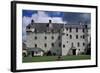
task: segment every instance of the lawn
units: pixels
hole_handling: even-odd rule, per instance
[[[23,61],[24,63],[33,62],[41,62],[54,61],[59,61],[58,58],[58,56],[37,56],[33,57],[23,57]],[[78,56],[62,56],[60,60],[60,61],[64,61],[64,60],[68,61],[69,60],[82,60],[91,59],[91,56],[89,55],[82,55]]]

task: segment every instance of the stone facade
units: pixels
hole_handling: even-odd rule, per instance
[[[50,19],[49,23],[34,23],[32,19],[31,25],[30,23],[26,28],[26,33],[27,33],[26,37],[26,41],[27,49],[33,48],[37,48],[37,47],[42,49],[44,52],[45,53],[49,51],[53,54],[51,55],[63,55],[61,56],[70,55],[78,55],[82,53],[86,53],[85,52],[86,47],[90,41],[90,27],[88,25],[76,24],[70,24],[52,23]]]

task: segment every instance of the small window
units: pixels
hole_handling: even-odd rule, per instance
[[[82,38],[82,35],[79,37]]]
[[[85,43],[83,41],[83,46],[85,46]]]
[[[44,47],[47,47],[47,44],[45,42]]]
[[[65,35],[68,36],[68,34]]]
[[[45,37],[45,41],[47,39],[46,35]]]
[[[78,39],[78,35],[76,35],[76,39]]]
[[[78,32],[78,28],[76,28],[76,32]]]
[[[65,48],[65,45],[63,45],[63,48]]]
[[[70,32],[72,32],[72,29],[70,27]]]
[[[38,54],[37,50],[35,53]]]
[[[85,35],[83,35],[83,39],[85,39]]]
[[[62,39],[60,38],[62,37],[58,36],[58,40]]]
[[[65,29],[68,31],[68,28]]]
[[[35,36],[35,40],[37,40],[37,36]]]
[[[70,35],[70,39],[72,39],[72,35]]]
[[[61,43],[59,43],[59,47],[61,47]]]
[[[68,44],[68,41],[67,42]]]
[[[85,30],[85,29],[83,28],[82,30],[84,34]]]
[[[54,43],[51,43],[51,46],[54,47]]]
[[[35,44],[35,47],[37,47],[37,44]]]
[[[80,45],[79,41],[77,44],[78,48]]]
[[[72,47],[74,45],[73,41],[72,43]]]
[[[87,25],[85,25],[85,28],[87,28]]]
[[[54,36],[50,37],[53,39],[54,39]]]

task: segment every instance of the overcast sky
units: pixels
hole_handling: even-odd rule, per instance
[[[81,22],[89,24],[91,23],[91,14],[89,13],[83,13],[69,12],[62,12],[48,11],[41,11],[27,10],[22,10],[22,20],[23,18],[22,23],[22,28],[23,32],[22,30],[23,36],[23,38],[24,40],[26,35],[25,30],[26,26],[30,23],[33,18],[34,22],[39,23],[48,23],[50,19],[51,20],[52,20],[53,23],[77,23]]]

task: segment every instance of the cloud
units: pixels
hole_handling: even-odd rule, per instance
[[[42,11],[38,11],[38,12],[32,15],[31,19],[32,19],[37,23],[48,23],[50,19],[51,21],[52,19],[52,23],[64,23],[63,19],[60,17],[50,17],[47,13]],[[58,13],[57,12],[57,14],[58,14]]]
[[[38,11],[37,13],[32,14],[32,16],[31,17],[23,16],[23,18],[22,23],[23,21],[22,27],[23,39],[24,41],[26,37],[26,33],[25,30],[27,25],[30,24],[32,19],[33,19],[35,23],[48,23],[50,19],[51,21],[52,19],[52,23],[67,23],[65,22],[64,22],[62,18],[60,17],[50,17],[49,14],[45,13],[47,12],[42,11]],[[58,13],[57,12],[57,14],[58,14]]]
[[[80,14],[80,18],[84,20],[86,22],[90,24],[91,20],[91,14],[87,13],[88,14],[84,13],[86,14]]]

